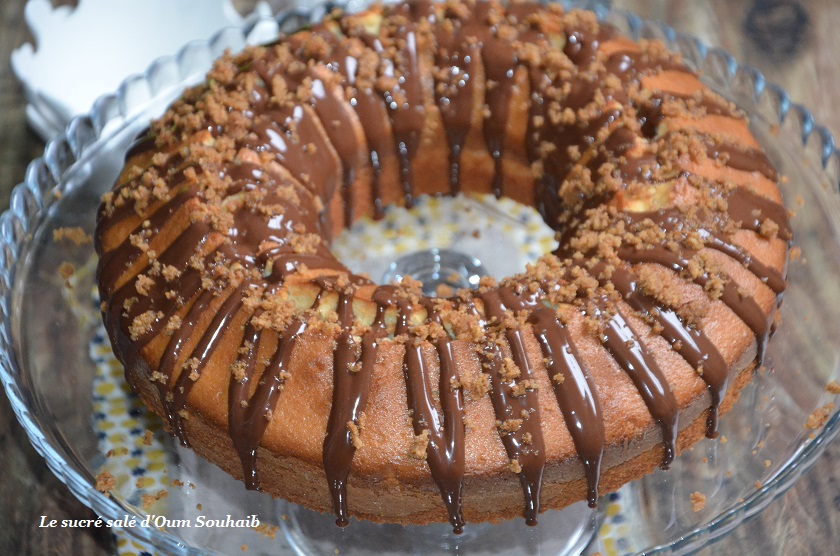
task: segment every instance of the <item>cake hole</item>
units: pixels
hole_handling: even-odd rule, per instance
[[[479,259],[453,250],[432,248],[403,256],[391,263],[383,277],[383,282],[387,283],[400,281],[407,276],[421,282],[424,295],[431,297],[450,297],[459,289],[466,288],[473,289],[477,288],[481,277],[489,274]]]
[[[386,207],[382,220],[363,218],[339,235],[332,244],[333,254],[354,273],[366,273],[374,282],[388,283],[406,275],[423,282],[425,294],[447,297],[445,290],[474,287],[482,275],[501,279],[524,271],[528,263],[536,262],[540,256],[552,252],[557,246],[553,231],[534,208],[506,198],[496,199],[493,195],[475,194],[461,194],[454,197],[419,197],[412,209],[395,206]]]

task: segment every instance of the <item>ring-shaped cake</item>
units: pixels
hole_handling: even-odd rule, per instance
[[[706,88],[698,77],[657,41],[630,42],[586,12],[564,12],[556,5],[454,1],[443,3],[417,1],[348,15],[335,12],[315,27],[217,61],[204,84],[187,91],[137,142],[113,191],[105,195],[96,230],[102,312],[112,344],[132,386],[184,444],[253,487],[321,511],[334,510],[343,525],[350,515],[381,522],[424,523],[447,520],[460,532],[465,520],[490,521],[522,515],[533,524],[539,511],[597,497],[660,466],[667,467],[679,451],[716,432],[718,416],[729,408],[760,362],[783,293],[791,230],[774,170],[737,107]],[[389,203],[411,206],[418,194],[496,193],[536,207],[557,234],[559,247],[520,274],[445,298],[426,298],[412,280],[385,286],[348,271],[329,251],[330,238],[362,216],[378,217]]]

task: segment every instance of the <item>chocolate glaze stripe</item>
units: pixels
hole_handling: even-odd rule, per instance
[[[156,337],[171,317],[179,308],[199,291],[202,277],[196,268],[186,267],[192,252],[183,246],[196,246],[199,251],[208,237],[208,227],[201,222],[188,227],[182,235],[183,242],[174,243],[159,257],[158,262],[163,266],[172,266],[176,268],[187,268],[167,287],[180,294],[171,298],[154,294],[164,289],[160,283],[161,276],[150,289],[149,295],[139,295],[135,280],[130,280],[115,292],[109,301],[108,312],[113,322],[118,322],[126,335],[130,335],[129,324],[140,315],[152,310],[156,317],[141,334],[134,339],[140,349]]]
[[[324,200],[329,200],[337,187],[340,165],[337,156],[330,156],[334,151],[328,138],[319,125],[315,123],[316,117],[311,108],[298,106],[293,109],[266,110],[252,127],[252,132],[243,142],[244,147],[254,152],[268,152],[273,154],[280,165],[288,170],[295,179],[315,195]],[[309,149],[315,146],[315,151],[324,153],[318,164],[313,164]]]
[[[570,333],[557,319],[554,311],[547,307],[541,307],[532,312],[529,319],[544,354],[548,361],[547,366],[555,395],[578,454],[582,462],[587,483],[587,500],[590,507],[596,507],[602,460],[605,446],[605,429],[603,413],[595,385],[575,346]]]
[[[302,253],[292,253],[288,246],[284,245],[260,254],[259,261],[272,261],[271,272],[266,279],[270,282],[282,282],[290,275],[298,271],[304,266],[308,269],[325,269],[341,271],[346,271],[345,267],[330,255]]]
[[[237,451],[245,455],[248,466],[247,475],[251,477],[249,488],[259,490],[259,479],[256,467],[256,452],[259,447],[268,424],[273,417],[272,413],[276,405],[285,380],[288,378],[290,369],[289,365],[297,340],[306,330],[307,322],[299,317],[289,325],[283,334],[279,337],[277,346],[271,359],[261,375],[253,394],[249,399],[239,398],[239,402],[245,401],[247,405],[244,411],[244,415],[240,417]],[[243,386],[240,392],[243,396],[247,396],[247,389]]]
[[[436,63],[439,71],[446,78],[441,84],[445,87],[440,93],[436,84],[437,101],[446,133],[450,151],[450,193],[454,195],[460,191],[461,153],[466,138],[472,126],[471,122],[475,100],[476,83],[479,67],[484,77],[484,99],[494,118],[484,118],[485,143],[495,165],[492,190],[498,198],[501,194],[501,154],[506,131],[507,113],[514,67],[513,50],[510,41],[497,39],[488,22],[490,4],[479,1],[466,13],[453,20],[452,30],[440,25],[436,30]],[[502,69],[498,63],[499,59],[484,53],[503,43],[504,48],[495,48],[502,54]],[[505,105],[499,105],[500,99]]]
[[[247,441],[249,437],[246,421],[246,411],[251,381],[256,371],[257,363],[257,357],[253,355],[259,353],[263,330],[256,328],[253,324],[253,319],[259,315],[261,311],[252,315],[245,327],[243,335],[243,346],[249,345],[251,349],[248,357],[244,357],[239,360],[244,363],[243,377],[238,381],[235,374],[231,373],[228,391],[228,412],[229,416],[228,427],[229,433],[242,465],[243,479],[248,490],[255,490],[259,487],[256,468],[256,446]]]
[[[458,48],[458,50],[448,55],[437,55],[437,65],[442,68],[451,68],[447,81],[437,81],[442,92],[437,92],[436,97],[444,127],[449,149],[449,194],[456,195],[460,189],[461,153],[466,138],[471,128],[471,124],[476,66],[479,62],[480,54],[476,46],[461,48],[461,43],[455,42],[448,48]],[[458,67],[463,63],[463,67]]]
[[[500,429],[505,447],[510,459],[518,462],[521,468],[519,475],[525,498],[524,516],[528,525],[536,525],[540,506],[540,496],[545,465],[545,452],[537,394],[530,388],[526,388],[524,394],[518,396],[513,393],[514,388],[533,380],[532,369],[526,354],[521,329],[505,329],[505,335],[513,361],[519,371],[518,377],[503,380],[504,366],[499,348],[491,344],[489,353],[485,350],[492,385],[491,396],[498,421],[503,425],[507,422],[520,422],[520,427],[512,433],[504,434],[504,429]],[[491,290],[480,295],[483,302],[487,318],[501,323],[508,309],[500,294],[500,290]]]
[[[686,361],[694,369],[699,369],[701,377],[707,384],[712,400],[707,421],[706,437],[713,438],[717,436],[717,429],[719,408],[728,387],[728,367],[715,345],[699,328],[687,326],[673,309],[657,303],[639,290],[636,276],[624,268],[616,268],[612,275],[612,282],[627,304],[643,317],[654,319],[662,329],[659,333]]]
[[[162,178],[171,183],[170,192],[179,187],[191,187],[192,183],[186,180],[186,170],[194,170],[199,176],[203,171],[200,165],[187,161],[181,152],[175,152],[166,154],[166,160],[155,167],[152,161],[146,163],[145,172],[151,172],[153,179]],[[127,197],[121,205],[112,205],[112,211],[108,216],[108,221],[115,225],[128,218],[139,214],[136,210],[135,204],[129,202]],[[121,196],[123,191],[129,189],[135,184],[135,180],[127,180],[116,185],[112,192],[115,199]],[[98,214],[98,223],[102,221],[102,214]],[[154,199],[154,193],[152,193],[152,199]]]
[[[374,218],[378,219],[384,216],[380,182],[382,169],[381,162],[381,156],[392,148],[389,137],[390,133],[390,120],[383,102],[378,94],[370,88],[360,89],[356,83],[356,72],[358,68],[358,60],[352,56],[343,48],[339,48],[335,55],[331,56],[329,63],[335,66],[344,77],[344,82],[349,86],[352,95],[348,100],[358,116],[366,139],[368,154],[368,158],[371,170],[370,183],[370,192]]]
[[[716,250],[732,258],[749,270],[778,295],[782,293],[786,287],[785,279],[781,273],[744,252],[742,248],[732,242],[721,233],[701,225],[695,227],[706,247]],[[685,229],[685,222],[683,216],[677,209],[664,209],[658,211],[638,212],[626,215],[625,221],[632,225],[648,219],[667,232]]]
[[[720,300],[725,304],[753,331],[757,338],[758,348],[757,357],[760,365],[763,360],[764,352],[770,328],[768,318],[752,296],[742,296],[740,287],[730,276],[722,276],[724,283]],[[658,264],[681,274],[686,271],[690,263],[690,258],[694,256],[694,252],[686,250],[680,253],[669,251],[663,247],[651,248],[653,249],[638,250],[623,248],[619,249],[618,253],[619,257],[630,264],[649,263]],[[707,272],[694,278],[693,282],[703,287],[712,279]]]
[[[341,331],[334,350],[333,389],[333,400],[323,446],[323,462],[337,520],[336,524],[343,527],[349,523],[348,503],[346,485],[356,448],[350,426],[351,422],[360,427],[359,421],[365,410],[372,381],[372,376],[379,344],[387,335],[384,317],[386,307],[378,304],[376,317],[369,331],[363,335],[361,346],[358,346],[352,335],[352,294],[341,293],[339,297],[337,309]]]
[[[452,343],[447,336],[435,341],[439,368],[439,380],[438,389],[443,423],[437,423],[432,427],[437,430],[443,429],[442,434],[436,434],[430,430],[429,448],[433,453],[430,462],[437,459],[442,461],[435,465],[445,471],[438,473],[438,483],[444,496],[444,500],[450,515],[450,520],[454,533],[459,534],[463,531],[464,522],[461,509],[463,482],[465,470],[465,430],[463,393],[460,387],[452,386],[459,383]],[[407,366],[413,379],[411,389],[416,400],[417,386],[429,387],[421,343],[407,349]],[[428,409],[421,409],[421,416],[424,412],[434,419],[436,412],[431,404],[434,400],[427,389],[423,397]],[[439,316],[433,313],[430,320],[442,326]]]
[[[186,405],[186,400],[192,387],[200,377],[204,368],[224,336],[229,332],[231,322],[238,314],[243,305],[242,295],[250,283],[243,283],[233,290],[218,309],[213,319],[203,332],[188,359],[184,364],[172,390],[172,397],[166,397],[167,413],[170,418],[174,417],[176,422],[170,423],[173,429],[177,431],[180,442],[185,446],[189,445],[183,425],[181,413]],[[182,346],[188,337],[193,337],[196,331],[194,326],[183,326],[173,333],[173,339],[178,338],[178,344]],[[175,359],[173,365],[165,375],[169,377],[174,369]],[[189,363],[192,360],[197,361],[191,370]]]
[[[665,451],[661,466],[664,470],[669,467],[676,455],[676,441],[678,430],[679,407],[665,376],[643,342],[635,333],[620,310],[616,310],[615,314],[608,320],[602,341],[604,345],[618,364],[632,380],[654,419],[661,426]]]
[[[517,65],[514,50],[508,42],[498,38],[493,37],[486,40],[481,51],[486,83],[492,82],[496,85],[485,89],[485,101],[489,110],[493,117],[484,119],[483,132],[486,148],[494,163],[494,170],[491,189],[496,198],[503,196],[503,164],[509,112],[509,106],[513,91],[514,78]]]
[[[200,294],[196,297],[182,322],[181,326],[170,338],[158,366],[160,375],[154,382],[158,388],[161,396],[162,405],[166,414],[166,419],[170,427],[171,434],[176,435],[183,446],[190,446],[182,427],[182,422],[173,405],[174,393],[170,390],[169,383],[174,373],[176,364],[185,346],[195,329],[201,316],[212,303],[215,298],[214,292],[202,290]]]
[[[774,292],[777,296],[784,292],[786,288],[786,282],[782,274],[775,269],[768,266],[746,253],[740,248],[734,244],[729,242],[721,234],[702,229],[698,230],[707,248],[708,247],[723,253],[736,260],[754,274]]]
[[[722,161],[728,166],[734,169],[746,172],[758,172],[772,181],[776,182],[779,178],[778,172],[769,160],[765,152],[760,150],[749,148],[745,149],[733,143],[715,143],[709,139],[708,144],[708,157]]]
[[[445,338],[436,341],[439,364],[439,380],[438,389],[442,414],[437,411],[432,392],[433,387],[429,381],[429,371],[423,356],[423,343],[418,341],[406,343],[403,364],[407,396],[415,436],[427,435],[426,459],[432,476],[439,488],[455,534],[461,534],[464,523],[461,508],[462,487],[465,467],[464,440],[463,394],[459,388],[453,388],[453,383],[458,380],[450,342]],[[395,294],[396,289],[392,286],[380,286],[373,295],[375,302],[399,307],[395,336],[410,335],[409,324],[412,307],[408,301]],[[440,319],[432,312],[427,318],[432,321]]]
[[[778,237],[789,242],[793,239],[793,235],[787,210],[780,204],[772,200],[757,194],[743,187],[736,187],[729,194],[727,198],[727,212],[732,220],[740,223],[741,228],[760,233],[764,220],[768,219],[778,226]]]
[[[139,155],[150,152],[155,146],[155,134],[151,132],[151,128],[147,126],[146,128],[138,133],[124,156],[124,161],[128,161]]]
[[[140,249],[130,244],[130,238],[134,235],[149,234],[145,237],[155,237],[173,216],[184,204],[193,193],[191,190],[181,189],[170,200],[164,203],[148,218],[139,224],[125,239],[123,244],[115,247],[100,257],[99,265],[102,270],[105,283],[110,284],[115,284],[114,274],[122,275],[144,253]],[[103,224],[99,234],[106,234],[117,222],[111,219],[107,224]],[[106,290],[106,296],[114,292]]]
[[[540,425],[532,419],[526,419],[518,429],[508,432],[500,430],[501,439],[509,460],[518,462],[521,469],[518,474],[525,498],[524,515],[537,514],[532,510],[538,506],[544,463],[540,456],[544,451],[544,442]],[[504,423],[509,420],[520,419],[524,411],[528,412],[533,405],[529,400],[535,394],[527,391],[524,397],[509,395],[513,384],[502,382],[503,363],[501,350],[493,341],[485,343],[480,354],[483,372],[490,380],[489,394],[497,422]],[[483,327],[485,322],[475,307],[473,302],[469,300],[464,306],[468,313],[481,319]]]
[[[392,89],[384,92],[384,99],[393,131],[394,147],[400,169],[400,180],[403,190],[405,206],[411,208],[414,204],[415,194],[412,162],[417,151],[425,122],[425,107],[420,76],[415,25],[409,24],[401,27],[397,38],[404,43],[403,55],[405,68],[391,68],[392,72],[400,71],[399,84]],[[395,10],[410,18],[411,4],[400,4]],[[377,39],[376,44],[377,50],[381,49],[381,44]],[[399,102],[404,94],[405,102]]]
[[[311,104],[328,136],[330,142],[334,147],[340,157],[342,173],[341,197],[344,208],[344,226],[349,228],[354,220],[354,211],[352,189],[361,161],[359,154],[365,146],[358,143],[353,128],[352,111],[334,89],[317,76],[313,76],[312,87],[313,96]]]

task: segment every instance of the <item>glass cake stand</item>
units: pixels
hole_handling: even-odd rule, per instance
[[[599,11],[599,15],[633,38],[659,38],[701,72],[706,84],[738,104],[750,116],[751,128],[787,181],[781,189],[794,214],[795,245],[802,255],[791,262],[781,326],[770,344],[766,363],[721,424],[721,439],[703,441],[679,458],[668,472],[659,471],[601,499],[597,514],[579,506],[541,516],[539,527],[527,528],[520,519],[495,525],[472,524],[457,538],[444,526],[402,528],[354,521],[348,529],[335,529],[332,516],[316,514],[259,493],[245,491],[242,485],[169,440],[155,421],[124,390],[119,368],[109,356],[92,296],[95,260],[91,244],[76,245],[54,235],[57,229],[79,227],[91,235],[100,195],[111,187],[131,140],[187,86],[201,81],[211,62],[226,49],[242,49],[247,31],[226,29],[210,41],[193,43],[176,56],[159,60],[145,74],[128,79],[116,94],[100,98],[89,116],[72,121],[65,133],[48,144],[44,157],[31,164],[24,182],[13,191],[10,208],[0,219],[0,377],[16,414],[34,446],[54,472],[81,501],[122,530],[127,538],[166,553],[232,553],[247,545],[248,553],[357,553],[558,554],[585,550],[609,553],[686,553],[711,543],[763,509],[802,476],[840,429],[838,411],[826,407],[833,399],[824,386],[837,378],[840,349],[840,284],[823,276],[840,276],[840,160],[831,135],[755,69],[740,66],[722,50],[706,48],[698,40],[624,12]],[[265,30],[293,29],[326,13],[324,7],[288,12],[274,20],[258,22]],[[225,520],[229,514],[235,521],[257,515],[261,527],[198,527],[200,520]],[[456,244],[432,246],[460,252],[464,269],[475,262],[475,251]],[[96,490],[96,477],[106,470],[116,481],[109,497]],[[692,511],[691,493],[705,494],[705,509]],[[810,430],[805,424],[824,407],[824,424]]]

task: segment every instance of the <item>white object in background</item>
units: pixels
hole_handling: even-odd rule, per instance
[[[127,76],[145,71],[156,58],[175,53],[188,42],[198,39],[206,39],[223,27],[242,26],[248,22],[236,12],[229,0],[81,0],[75,9],[68,6],[53,8],[49,0],[28,0],[25,9],[25,19],[35,39],[37,50],[28,42],[12,53],[11,60],[13,70],[23,86],[29,104],[26,111],[30,123],[45,141],[62,131],[74,116],[88,113],[96,99],[103,94],[115,91]],[[270,15],[268,7],[262,4],[254,14]]]

